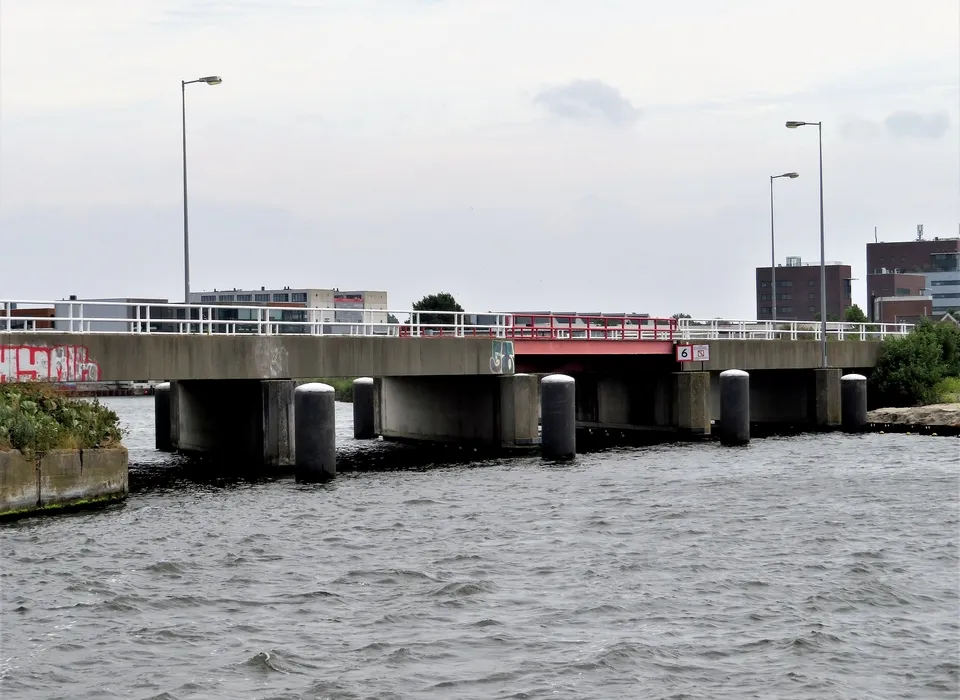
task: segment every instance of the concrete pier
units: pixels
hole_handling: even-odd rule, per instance
[[[295,477],[298,482],[320,482],[332,479],[336,474],[335,409],[335,390],[329,385],[318,383],[310,383],[297,387],[294,394],[295,438]]]
[[[722,372],[719,377],[720,405],[720,443],[727,446],[736,446],[748,444],[750,440],[750,381],[749,374],[745,371],[733,369]]]
[[[169,382],[165,382],[156,385],[154,389],[155,417],[155,446],[158,451],[170,452],[174,449],[171,437],[171,386]]]
[[[841,370],[837,368],[821,368],[814,370],[815,378],[815,426],[821,430],[830,430],[841,426]]]
[[[576,390],[575,381],[572,377],[561,374],[553,374],[542,378],[540,389],[542,429],[541,434],[541,449],[543,458],[555,460],[572,459],[576,454]]]
[[[711,434],[711,384],[709,372],[701,372],[691,371],[675,373],[674,397],[673,406],[673,423],[680,432],[692,436],[702,436]]]
[[[368,440],[376,437],[374,409],[374,380],[370,377],[361,377],[353,381],[353,418],[354,438],[358,440]]]
[[[868,422],[867,415],[867,377],[857,374],[848,374],[841,377],[842,428],[847,433],[857,433],[862,431]]]
[[[242,468],[292,466],[294,449],[293,426],[293,392],[296,382],[292,380],[187,380],[171,382],[170,399],[170,431],[173,450],[188,455],[202,455]]]

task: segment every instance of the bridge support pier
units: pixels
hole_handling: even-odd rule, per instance
[[[841,380],[842,370],[838,368],[823,368],[814,370],[815,378],[815,426],[821,430],[831,430],[840,426],[842,417],[841,396]]]
[[[675,372],[673,411],[673,423],[680,432],[692,436],[702,436],[711,434],[711,378],[709,372],[701,371]]]
[[[169,382],[164,382],[154,386],[155,420],[155,446],[158,451],[169,452],[173,450],[171,435],[171,387]]]
[[[534,447],[539,444],[538,418],[539,388],[536,376],[524,374],[503,376],[420,376],[375,378],[374,383],[374,410],[375,432],[386,439],[468,445],[485,448],[506,449]]]
[[[172,448],[179,453],[208,456],[238,467],[277,467],[293,465],[294,447],[293,395],[297,383],[292,380],[185,380],[170,382],[170,431]]]

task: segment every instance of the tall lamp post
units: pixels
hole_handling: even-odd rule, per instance
[[[787,128],[794,129],[805,126],[816,126],[818,130],[819,152],[819,195],[820,217],[820,249],[821,259],[820,263],[821,327],[821,368],[828,368],[827,351],[827,312],[825,266],[824,220],[823,197],[823,174],[822,151],[822,122],[787,121],[785,125]]]
[[[775,239],[774,216],[774,179],[787,178],[794,179],[800,176],[795,172],[790,172],[779,175],[774,175],[770,176],[770,204],[771,226],[771,286],[773,291],[772,296],[773,302],[771,316],[771,321],[775,321],[777,314],[777,296],[775,266]]]
[[[188,221],[188,204],[186,138],[185,93],[185,88],[187,84],[204,83],[211,85],[216,85],[222,83],[222,79],[218,76],[208,76],[189,81],[181,81],[182,95],[182,136],[183,158],[183,230],[184,252],[184,304],[189,303],[190,283],[189,244]]]

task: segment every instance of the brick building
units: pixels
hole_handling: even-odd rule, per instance
[[[932,301],[932,314],[941,315],[951,309],[960,308],[960,238],[943,238],[925,239],[919,238],[909,241],[867,243],[866,249],[868,309],[875,310],[875,299],[894,296],[916,296],[920,294],[928,295]],[[924,281],[923,289],[917,291],[917,281],[908,281],[907,277],[923,275]]]
[[[776,320],[819,321],[821,304],[820,263],[802,263],[799,257],[787,257],[787,265],[778,265],[776,269]],[[852,305],[851,292],[851,267],[838,262],[828,262],[825,266],[827,301],[827,320],[842,319],[847,308]],[[772,269],[768,266],[756,268],[756,298],[757,320],[769,320],[773,318],[774,299],[771,285]]]

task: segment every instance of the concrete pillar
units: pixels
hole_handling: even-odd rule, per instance
[[[170,382],[171,446],[179,453],[212,456],[230,467],[254,468],[286,466],[293,463],[292,394],[296,382],[292,380],[185,380]]]
[[[546,459],[572,459],[576,453],[576,395],[575,380],[570,376],[559,374],[545,376],[540,383],[542,425],[541,444],[542,456]]]
[[[295,438],[295,477],[298,482],[319,482],[331,479],[336,475],[335,416],[335,390],[329,385],[318,383],[309,383],[297,387],[294,394]]]
[[[539,409],[539,384],[536,376],[522,373],[498,378],[499,386],[499,446],[506,449],[533,446],[540,442],[538,413]]]
[[[690,435],[709,435],[711,431],[710,386],[710,372],[685,371],[674,373],[675,387],[673,413],[675,427],[682,433]]]
[[[374,379],[369,377],[361,377],[353,381],[353,420],[354,438],[358,440],[366,440],[375,438],[377,434],[374,425]]]
[[[841,377],[842,428],[845,432],[854,433],[860,432],[867,423],[867,377],[857,374],[849,374]]]
[[[750,380],[748,372],[733,369],[721,372],[719,379],[720,405],[720,438],[721,444],[729,446],[746,445],[750,440]]]
[[[294,392],[297,382],[289,380],[261,380],[262,443],[263,465],[272,467],[289,466],[294,463]]]
[[[155,385],[154,390],[155,416],[155,446],[158,451],[169,452],[173,451],[173,446],[171,428],[171,386],[169,381]]]
[[[838,427],[841,423],[841,393],[840,380],[842,372],[837,368],[815,369],[815,423],[818,428],[826,430]]]

